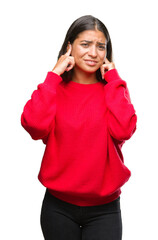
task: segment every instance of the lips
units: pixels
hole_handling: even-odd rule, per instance
[[[84,60],[87,65],[91,66],[95,66],[97,63],[97,61],[88,59],[86,59]]]

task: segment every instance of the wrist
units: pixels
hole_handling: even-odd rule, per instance
[[[61,74],[57,69],[53,69],[52,72],[60,76]]]
[[[121,79],[116,68],[112,69],[111,69],[107,71],[104,75],[104,79],[108,82],[110,82],[114,80],[118,80],[119,79],[120,80]]]

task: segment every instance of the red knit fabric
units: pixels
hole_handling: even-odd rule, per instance
[[[48,72],[45,81],[34,91],[30,100],[26,103],[21,118],[22,125],[34,140],[42,139],[46,147],[38,177],[41,183],[50,190],[53,195],[58,198],[69,203],[81,206],[91,206],[103,204],[110,202],[117,198],[121,192],[120,188],[129,178],[131,174],[130,170],[124,165],[124,161],[121,150],[123,143],[132,136],[136,129],[136,125],[137,117],[129,96],[126,82],[121,79],[116,69],[105,72],[106,85],[100,82],[89,84],[82,84],[71,81],[68,83],[63,82],[61,77],[52,72]]]

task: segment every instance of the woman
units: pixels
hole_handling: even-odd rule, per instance
[[[122,224],[120,202],[121,187],[129,178],[131,174],[129,169],[124,165],[124,161],[121,150],[123,143],[130,138],[136,129],[136,123],[137,119],[134,108],[131,102],[126,82],[121,79],[112,60],[112,46],[108,30],[102,22],[93,16],[87,15],[78,19],[70,26],[59,54],[58,60],[52,71],[48,72],[45,81],[34,91],[30,100],[26,103],[21,118],[22,125],[34,140],[42,139],[46,147],[38,177],[41,183],[46,187],[46,191],[42,206],[41,217],[41,226],[45,240],[80,240],[118,240],[122,239]]]

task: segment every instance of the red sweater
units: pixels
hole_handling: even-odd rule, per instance
[[[137,117],[129,96],[126,82],[120,78],[116,69],[113,69],[105,73],[106,86],[100,82],[89,84],[82,84],[71,81],[68,83],[63,82],[61,77],[49,71],[44,82],[38,85],[38,89],[34,91],[30,100],[26,103],[21,118],[22,125],[34,140],[42,139],[46,146],[38,177],[41,183],[56,197],[69,203],[81,206],[91,206],[103,204],[110,202],[117,198],[121,192],[120,188],[129,178],[131,174],[130,170],[124,165],[124,161],[121,150],[123,143],[130,138],[136,129],[136,125]]]

